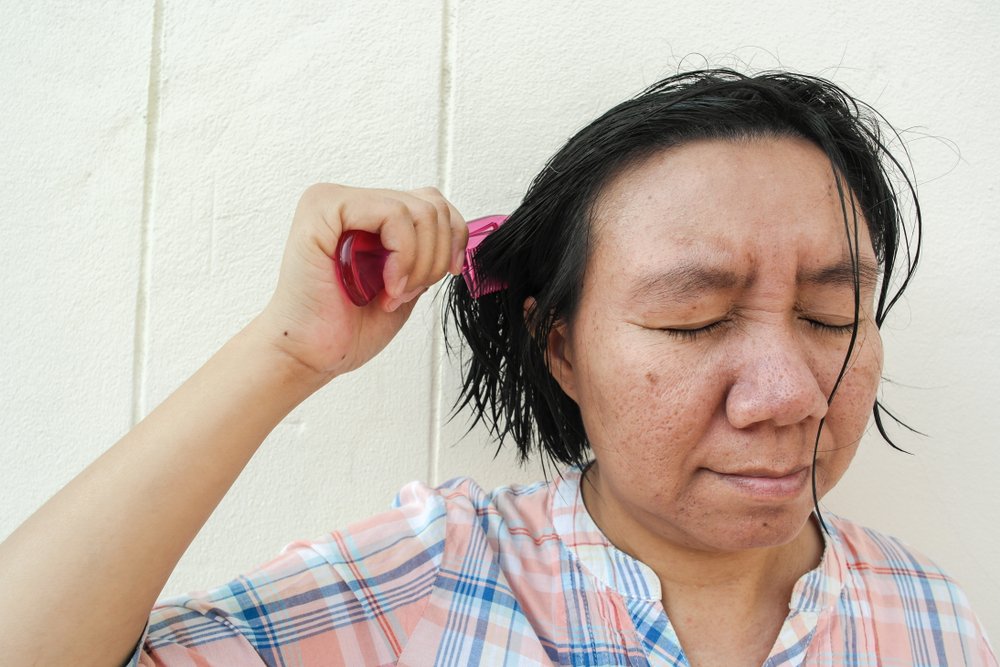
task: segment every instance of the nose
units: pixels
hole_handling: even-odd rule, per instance
[[[801,422],[811,418],[818,420],[825,416],[828,406],[827,399],[805,352],[794,336],[778,334],[759,338],[753,341],[745,341],[746,348],[741,351],[735,380],[726,398],[726,410],[729,421],[735,428],[746,428],[758,423],[769,422],[779,426],[785,426]]]

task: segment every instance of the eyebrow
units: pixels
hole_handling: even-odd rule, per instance
[[[696,264],[682,264],[668,270],[649,275],[640,279],[632,289],[632,297],[637,300],[658,302],[667,301],[687,302],[697,300],[703,292],[715,290],[729,290],[753,282],[753,276],[744,278],[733,272],[722,268]]]
[[[698,264],[682,264],[671,269],[646,276],[637,281],[631,291],[634,300],[655,302],[670,301],[683,303],[698,300],[705,292],[737,289],[752,285],[757,275],[743,276],[724,268]],[[796,277],[797,285],[854,287],[856,270],[849,257],[835,263],[812,270],[799,272]],[[877,265],[862,258],[857,265],[858,281],[862,289],[873,288],[877,283],[880,272]]]
[[[859,259],[856,268],[850,258],[844,258],[835,264],[810,271],[800,271],[796,278],[799,285],[803,284],[825,286],[841,286],[854,287],[856,276],[861,289],[873,289],[877,283],[880,273],[879,266],[865,259]]]

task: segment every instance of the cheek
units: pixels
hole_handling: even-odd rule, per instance
[[[614,457],[616,465],[634,470],[664,469],[667,462],[682,458],[688,449],[684,443],[696,442],[704,429],[705,417],[714,413],[706,394],[706,381],[693,382],[692,365],[643,335],[629,336],[627,332],[615,338],[621,343],[610,347],[593,340],[588,348],[587,363],[580,367],[580,406],[586,430],[595,454],[605,464],[613,463],[607,458]]]
[[[874,403],[881,378],[882,360],[882,344],[877,330],[870,326],[866,334],[860,338],[847,372],[830,406],[827,422],[837,422],[838,428],[851,430],[858,438],[866,425]]]
[[[882,359],[881,341],[876,329],[874,335],[869,334],[854,356],[850,369],[844,378],[829,408],[824,429],[825,433],[820,447],[820,467],[818,472],[822,472],[821,495],[833,487],[844,473],[852,460],[869,421],[881,377]]]

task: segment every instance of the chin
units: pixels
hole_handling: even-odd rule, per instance
[[[786,545],[799,537],[807,526],[811,512],[785,510],[766,510],[749,513],[737,518],[724,522],[710,540],[706,540],[715,550],[729,552],[771,548]]]

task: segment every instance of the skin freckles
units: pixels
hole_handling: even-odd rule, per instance
[[[596,205],[595,236],[580,307],[571,321],[553,328],[553,375],[579,405],[596,462],[587,472],[583,497],[596,521],[616,545],[655,568],[668,552],[755,559],[757,565],[779,559],[800,574],[817,564],[822,538],[809,519],[813,506],[811,487],[812,450],[821,419],[825,418],[815,470],[819,496],[834,486],[849,466],[873,405],[882,362],[880,337],[872,319],[874,278],[862,285],[859,334],[850,368],[830,406],[826,405],[850,342],[854,308],[844,221],[830,162],[820,150],[802,139],[763,138],[739,141],[698,141],[665,151],[616,177]],[[869,274],[878,272],[870,240],[862,219],[858,247]]]

